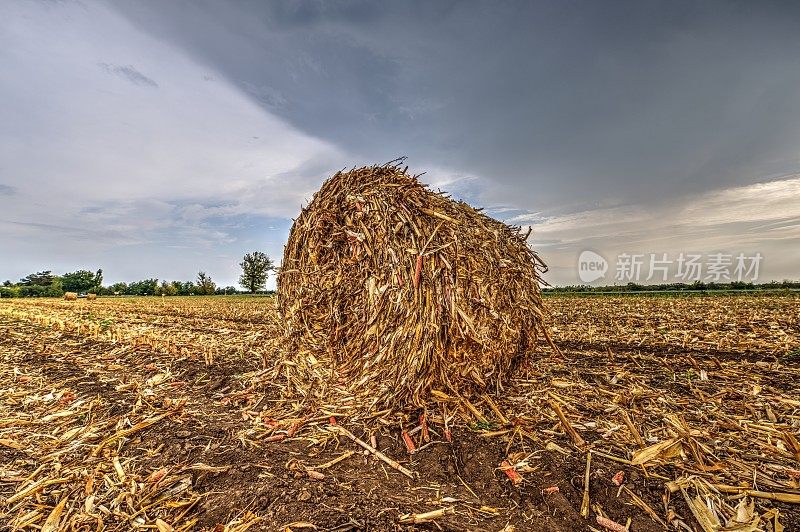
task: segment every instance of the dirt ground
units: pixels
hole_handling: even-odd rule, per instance
[[[608,530],[596,519],[599,514],[639,532],[672,529],[702,530],[680,490],[669,496],[664,484],[683,473],[702,476],[705,468],[671,463],[666,470],[624,463],[614,457],[629,456],[608,434],[629,430],[621,423],[601,429],[598,422],[612,415],[596,401],[612,378],[633,370],[644,376],[617,389],[632,404],[652,391],[677,411],[687,410],[682,422],[693,427],[722,423],[710,412],[752,398],[754,382],[761,394],[789,398],[785,411],[773,399],[767,407],[772,415],[754,412],[754,425],[767,416],[800,437],[800,408],[796,351],[716,348],[708,345],[615,342],[608,337],[558,340],[563,354],[548,353],[505,393],[535,437],[515,439],[512,434],[491,435],[504,427],[455,425],[448,443],[440,427],[431,425],[431,441],[410,455],[396,426],[368,433],[340,418],[336,421],[367,443],[374,435],[377,448],[416,474],[416,479],[406,478],[344,437],[321,437],[318,428],[331,422],[324,411],[281,441],[253,438],[254,420],[269,403],[282,400],[280,388],[264,387],[255,394],[249,384],[263,366],[259,357],[221,357],[210,365],[200,356],[175,357],[150,346],[132,345],[0,313],[0,518],[9,529],[93,530],[155,529],[160,530],[387,530],[561,531]],[[581,517],[587,458],[547,408],[548,397],[565,398],[563,410],[581,412],[574,426],[593,450],[589,472],[589,517]],[[800,530],[800,505],[755,497],[755,512],[763,515],[758,530]],[[718,461],[702,464],[710,471],[733,463],[745,468],[748,448],[740,454],[715,455]],[[522,482],[514,485],[499,464],[514,454],[520,458]],[[428,522],[401,525],[404,515],[440,510],[444,514]],[[693,388],[680,379],[690,370],[699,375]],[[788,317],[781,329],[796,333],[796,317]],[[637,431],[649,433],[645,411]],[[716,369],[720,375],[700,382],[701,376]],[[777,312],[796,312],[796,300]],[[611,480],[624,471],[622,487]],[[748,438],[739,423],[738,437]],[[756,371],[756,380],[741,380]],[[697,421],[688,411],[699,411]]]

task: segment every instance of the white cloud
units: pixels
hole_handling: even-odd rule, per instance
[[[725,189],[670,201],[664,204],[650,203],[588,210],[566,215],[546,216],[525,214],[513,218],[510,222],[522,225],[532,225],[534,230],[531,241],[551,267],[550,282],[561,284],[578,284],[576,268],[578,254],[587,249],[599,252],[609,259],[621,253],[668,253],[761,252],[765,258],[762,279],[779,279],[796,276],[796,267],[800,258],[800,176],[788,176],[773,181]]]
[[[41,255],[4,263],[6,274],[19,274],[60,261],[66,268],[103,249],[126,244],[156,244],[169,233],[191,245],[199,240],[215,243],[232,241],[225,229],[202,224],[208,216],[260,215],[267,217],[293,217],[330,169],[340,167],[345,157],[335,146],[301,133],[255,104],[247,95],[176,48],[138,30],[118,14],[101,5],[19,3],[0,6],[0,97],[4,101],[0,114],[0,245],[11,250],[24,239],[35,240],[39,249],[59,249],[60,255],[38,265]]]

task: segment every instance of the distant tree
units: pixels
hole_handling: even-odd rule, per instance
[[[220,287],[216,288],[215,294],[218,295],[233,295],[239,292],[237,290],[235,287],[231,286],[227,286],[225,287]]]
[[[21,297],[43,297],[46,287],[39,285],[21,285],[20,288],[19,293]]]
[[[174,282],[162,281],[161,285],[157,288],[156,295],[169,296],[177,296],[179,291],[176,283],[179,287],[180,282]]]
[[[56,276],[53,281],[45,290],[43,297],[62,297],[64,293],[62,279]]]
[[[158,279],[148,279],[144,280],[138,281],[129,284],[126,291],[126,294],[133,295],[138,295],[142,296],[147,295],[154,295],[158,287]]]
[[[3,286],[5,287],[9,287],[13,286],[10,280],[7,280],[3,282]]]
[[[94,284],[93,288],[99,289],[102,285],[103,277],[103,271],[102,269],[98,269],[96,273],[95,272]]]
[[[197,288],[197,293],[201,295],[214,295],[216,287],[215,283],[212,281],[211,277],[201,270],[198,274],[196,286]]]
[[[196,293],[196,288],[195,284],[191,281],[184,282],[177,282],[178,286],[178,295],[185,296],[192,295]]]
[[[105,296],[114,295],[113,291],[108,287],[100,286],[93,290],[97,295]]]
[[[78,270],[78,271],[67,273],[61,277],[64,291],[71,292],[77,292],[79,293],[88,291],[96,286],[96,274],[87,270]],[[102,279],[102,272],[100,276]]]
[[[50,270],[31,274],[25,277],[20,280],[20,284],[26,286],[46,286],[50,285],[53,281],[55,277]]]
[[[0,298],[16,298],[21,297],[21,286],[13,286],[9,287],[3,286],[5,287],[0,288]]]
[[[273,261],[263,252],[255,251],[256,252],[246,254],[240,264],[243,271],[239,281],[241,286],[251,293],[255,293],[259,290],[264,288],[270,271],[274,269]]]
[[[60,297],[64,294],[60,279],[56,277],[53,282],[49,286],[33,285],[22,285],[18,287],[18,294],[22,297]]]
[[[705,290],[708,288],[706,284],[701,281],[697,280],[690,285],[689,289],[692,290]]]
[[[127,293],[128,287],[127,283],[122,282],[118,282],[113,284],[108,287],[108,291],[112,294],[123,294]]]

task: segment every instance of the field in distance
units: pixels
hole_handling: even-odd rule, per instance
[[[512,530],[603,530],[604,518],[641,532],[686,524],[689,530],[740,519],[756,530],[800,530],[800,295],[696,297],[602,296],[547,296],[552,335],[560,353],[544,345],[500,396],[482,396],[431,407],[424,432],[417,412],[402,425],[378,429],[348,418],[346,405],[317,405],[293,394],[272,344],[282,325],[270,297],[101,298],[95,301],[0,300],[0,521],[20,530],[129,529],[184,530]],[[420,476],[409,480],[328,427],[333,420]],[[403,431],[417,450],[409,454]]]

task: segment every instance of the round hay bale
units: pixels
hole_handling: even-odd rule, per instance
[[[78,294],[74,292],[65,292],[63,298],[67,301],[76,301],[78,297]]]
[[[97,294],[93,293],[88,293],[86,296],[86,297],[88,301],[92,301],[97,299]]]
[[[510,372],[530,353],[540,333],[545,334],[539,275],[547,268],[525,241],[527,236],[463,203],[429,190],[405,169],[391,164],[340,172],[328,179],[293,224],[277,280],[278,305],[292,348],[304,359],[309,351],[315,355],[310,364],[293,366],[319,372],[314,366],[332,367],[328,375],[337,379],[334,385],[370,401],[370,407],[405,408],[427,404],[434,390],[458,395],[499,389]]]

